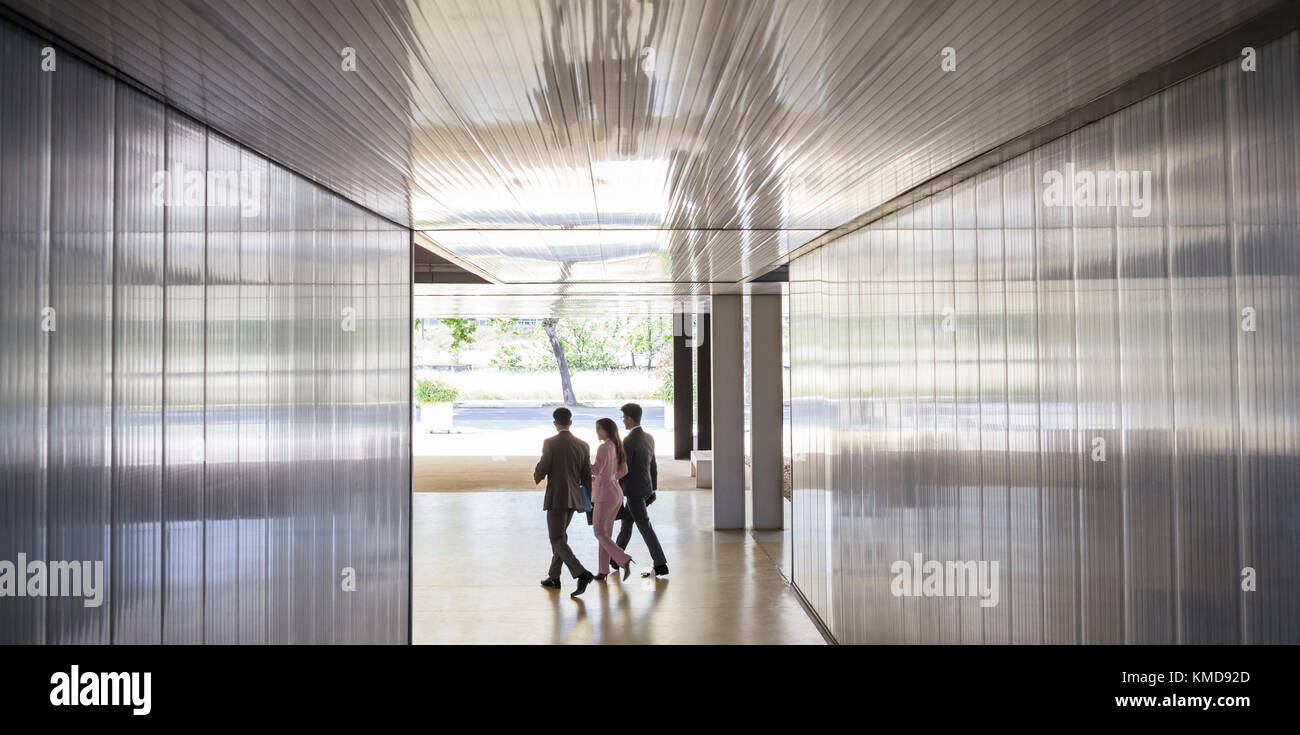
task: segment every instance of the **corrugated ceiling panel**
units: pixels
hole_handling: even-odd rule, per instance
[[[89,0],[72,13],[51,0],[2,0],[12,8],[146,84],[186,112],[393,221],[424,229],[450,252],[478,261],[499,280],[734,281],[755,275],[786,256],[783,234],[832,229],[953,166],[1047,122],[1276,4],[1273,0],[1157,0],[1153,2],[997,0],[958,3],[825,0],[670,2],[666,0],[510,0],[488,4],[470,0],[287,0],[271,3],[248,0]],[[540,234],[473,239],[441,230],[638,229],[611,237],[626,248],[572,250],[542,247]],[[690,230],[728,233],[696,238]]]

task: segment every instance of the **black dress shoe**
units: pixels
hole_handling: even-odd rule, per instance
[[[590,572],[585,572],[577,578],[577,588],[571,593],[571,597],[578,597],[584,592],[589,584],[593,581],[594,577]]]
[[[545,579],[541,581],[541,585],[545,587],[557,589],[561,588],[561,583],[559,579],[554,577],[550,577]]]
[[[655,577],[666,576],[670,573],[667,565],[655,565],[652,571],[648,571],[642,572],[642,578],[654,576]]]

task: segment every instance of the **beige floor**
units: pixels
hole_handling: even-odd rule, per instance
[[[469,492],[416,492],[414,498],[413,638],[415,643],[589,644],[823,644],[823,639],[778,571],[783,545],[781,532],[755,535],[745,531],[713,531],[710,491],[662,492],[650,512],[673,573],[665,579],[595,582],[578,601],[568,597],[574,583],[565,572],[563,591],[540,587],[550,555],[539,491],[498,490]],[[570,528],[570,543],[584,563],[595,566],[596,544],[584,517],[578,515]],[[629,551],[640,564],[651,562],[639,535],[634,535]]]

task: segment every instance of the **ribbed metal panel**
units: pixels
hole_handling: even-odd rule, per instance
[[[1234,125],[1228,147],[1234,252],[1234,292],[1238,313],[1249,307],[1261,315],[1254,333],[1233,330],[1237,345],[1237,390],[1240,426],[1237,471],[1240,548],[1248,563],[1273,570],[1271,582],[1240,602],[1245,640],[1262,643],[1295,642],[1300,628],[1300,570],[1294,562],[1300,555],[1300,499],[1295,491],[1300,469],[1300,394],[1300,334],[1296,328],[1300,310],[1300,204],[1300,109],[1295,91],[1300,38],[1294,35],[1261,50],[1257,73],[1227,76],[1229,113]]]
[[[241,257],[242,222],[239,207],[216,206],[217,190],[208,190],[212,206],[205,207],[200,224],[206,243],[198,252],[204,255],[206,288],[200,282],[198,291],[203,297],[198,315],[203,324],[200,370],[204,378],[199,398],[204,410],[204,430],[208,450],[203,473],[203,641],[226,644],[241,642],[239,633],[241,593],[259,593],[257,586],[245,586],[240,576],[241,459],[243,424],[241,388],[245,379],[256,375],[256,366],[243,364],[241,342],[245,331]],[[204,139],[204,173],[212,173],[214,182],[240,170],[241,156],[238,147],[213,134]]]
[[[231,491],[224,467],[230,462],[230,423],[224,403],[237,377],[227,362],[216,359],[210,369],[205,356],[210,346],[219,356],[225,315],[220,298],[210,298],[205,288],[207,206],[207,137],[205,129],[173,112],[167,120],[168,205],[166,209],[167,255],[167,287],[164,391],[165,395],[164,538],[164,599],[163,640],[167,643],[203,643],[205,622],[206,520],[205,496],[210,482],[214,498]],[[220,297],[219,288],[210,297]]]
[[[1237,511],[1236,340],[1233,333],[1239,320],[1233,289],[1234,244],[1231,234],[1226,150],[1226,69],[1197,77],[1165,94],[1165,120],[1170,144],[1166,148],[1169,187],[1168,218],[1172,299],[1172,375],[1175,453],[1172,474],[1176,490],[1175,533],[1178,542],[1175,569],[1179,586],[1175,624],[1179,640],[1200,643],[1236,642],[1240,636],[1238,580],[1240,576]]]
[[[347,230],[347,204],[333,197],[319,197],[316,203],[317,224],[322,229],[317,241],[319,269],[328,318],[324,325],[322,347],[329,352],[323,355],[321,364],[329,367],[322,386],[332,432],[327,450],[330,477],[325,479],[321,490],[329,494],[331,547],[335,553],[329,563],[336,569],[353,565],[353,494],[357,488],[367,486],[357,468],[360,459],[374,456],[374,452],[359,452],[357,445],[363,428],[357,420],[355,407],[364,396],[354,391],[355,379],[361,375],[356,365],[356,357],[363,355],[367,344],[375,340],[374,318],[365,304],[355,300],[352,285],[339,277],[341,267],[346,267],[352,243]],[[333,612],[332,634],[334,643],[354,642],[354,597],[340,592],[335,585],[331,590],[330,608]],[[344,309],[352,309],[362,326],[357,331],[347,332],[341,328]]]
[[[292,435],[292,357],[296,348],[293,338],[294,311],[291,286],[273,283],[268,288],[268,461],[266,591],[267,643],[290,643],[288,634],[293,615],[290,605],[289,583],[293,573],[291,564],[292,532],[296,509],[293,503],[293,469],[291,461]],[[273,253],[282,237],[276,229],[282,208],[273,203],[271,210],[271,247]],[[270,182],[275,180],[274,168],[268,171]]]
[[[1088,453],[1077,454],[1079,471],[1080,577],[1082,643],[1123,643],[1123,488],[1119,473],[1123,458],[1114,456],[1122,449],[1118,409],[1125,397],[1120,386],[1117,330],[1116,207],[1077,207],[1073,213],[1076,365],[1079,435],[1089,452],[1097,441],[1105,441],[1107,461],[1093,461]],[[1099,171],[1114,169],[1112,118],[1085,128],[1072,136],[1071,159],[1080,170]]]
[[[49,333],[49,398],[47,560],[101,562],[105,570],[111,568],[111,522],[113,311],[115,86],[107,77],[66,57],[53,78],[51,126],[50,225],[50,302],[57,316],[57,328]],[[97,608],[86,607],[80,597],[48,597],[46,641],[53,643],[108,643],[110,636],[109,621],[112,599]]]
[[[269,212],[271,204],[266,161],[241,149],[237,162],[231,162],[250,183],[249,209],[241,208],[239,220],[238,273],[239,327],[237,341],[238,358],[239,466],[237,499],[238,537],[238,642],[243,644],[267,642],[267,529],[269,524],[268,501],[270,469],[268,459],[269,435],[268,362],[270,353],[268,236]],[[210,145],[226,145],[220,138],[210,135]]]
[[[1032,643],[1043,639],[1043,579],[1038,564],[1044,543],[1039,535],[1041,496],[1039,442],[1036,314],[1034,218],[1038,187],[1033,176],[1033,159],[1027,156],[1008,165],[1002,177],[1003,235],[1006,328],[1007,442],[1007,557],[1012,568],[1036,570],[1008,580],[1005,612],[1009,617],[1011,643]],[[931,558],[944,558],[936,548]],[[922,322],[937,328],[928,318]]]
[[[1171,288],[1166,230],[1168,210],[1164,197],[1155,197],[1150,215],[1142,220],[1121,212],[1117,227],[1119,347],[1124,462],[1121,467],[1126,515],[1123,540],[1126,555],[1131,559],[1124,601],[1128,641],[1158,644],[1175,642],[1175,584],[1173,535],[1175,494],[1172,474],[1174,411],[1171,399],[1172,375],[1168,370],[1151,367],[1171,365]],[[1166,179],[1163,137],[1162,100],[1156,97],[1122,112],[1112,120],[1116,153],[1115,167],[1124,170],[1151,170],[1155,181]]]
[[[0,559],[102,563],[107,579],[99,607],[75,596],[7,598],[0,606],[0,641],[14,643],[405,643],[408,626],[410,233],[276,166],[181,114],[63,54],[55,72],[40,72],[41,43],[4,22],[0,27],[0,233],[3,426]],[[357,570],[357,592],[340,589],[344,567]],[[43,332],[44,308],[54,307],[54,328]]]
[[[326,217],[332,227],[331,196],[306,181],[295,177],[302,190],[302,217],[297,228],[300,243],[311,247],[310,255],[300,256],[312,267],[304,273],[306,282],[313,283],[312,328],[310,337],[314,352],[309,365],[304,365],[302,371],[309,379],[310,408],[306,419],[312,430],[309,461],[302,464],[299,473],[309,485],[303,487],[303,498],[311,514],[309,553],[304,555],[312,571],[307,581],[339,575],[335,564],[334,507],[335,435],[334,398],[331,387],[336,370],[333,366],[334,351],[345,336],[340,304],[336,306],[330,276],[332,241],[325,225]],[[334,643],[335,601],[338,585],[312,584],[306,591],[313,608],[310,640]],[[360,335],[367,335],[363,320]],[[301,196],[295,191],[295,202]]]
[[[113,586],[112,641],[127,643],[159,643],[162,628],[163,534],[161,513],[163,496],[164,252],[164,209],[154,198],[154,175],[165,168],[166,131],[164,107],[133,90],[119,89],[116,100],[116,154],[113,310],[113,381],[112,470]]]
[[[50,305],[50,107],[53,77],[31,61],[40,57],[42,45],[26,35],[0,32],[0,85],[6,103],[0,107],[0,346],[0,494],[0,558],[16,563],[21,553],[30,558],[45,558],[48,530],[47,460],[49,367],[48,354],[51,335],[42,330],[42,310]],[[44,597],[14,597],[0,603],[0,644],[43,641],[47,630]]]
[[[1289,367],[1296,354],[1299,184],[1296,88],[1300,36],[1293,34],[1260,50],[1258,72],[1246,72],[1236,63],[1219,67],[881,219],[796,260],[791,267],[795,583],[842,643],[1300,643],[1299,510],[1294,496],[1300,375]],[[998,562],[998,604],[983,607],[978,596],[895,595],[894,561],[914,562],[914,553],[931,562]],[[1149,207],[1056,205],[1045,198],[1049,174],[1074,170],[1150,172]]]
[[[389,438],[383,466],[378,467],[376,474],[381,477],[388,535],[371,537],[373,546],[383,550],[384,558],[375,563],[386,585],[377,597],[385,607],[371,619],[364,639],[372,643],[394,638],[394,633],[382,626],[387,621],[397,618],[397,632],[409,627],[412,595],[409,558],[410,549],[406,545],[390,543],[392,538],[410,538],[413,531],[410,504],[412,455],[411,386],[412,382],[411,329],[413,295],[412,290],[412,235],[404,228],[370,220],[382,229],[381,239],[388,266],[383,286],[385,319],[380,338],[384,342],[387,370],[380,394],[386,397],[387,412],[381,419],[382,432]],[[407,469],[394,474],[385,468],[393,465]],[[1292,438],[1300,436],[1299,432],[1292,432]]]
[[[1078,433],[1077,355],[1072,208],[1045,206],[1040,192],[1044,178],[1050,171],[1064,171],[1070,159],[1070,139],[1061,139],[1034,151],[1034,184],[1037,317],[1036,321],[1039,437],[1041,571],[1043,608],[1043,643],[1076,642],[1079,638],[1078,490],[1080,458],[1088,444]]]
[[[291,531],[296,510],[292,501],[292,394],[293,356],[296,348],[293,332],[294,316],[291,286],[285,285],[285,254],[292,248],[291,219],[291,204],[286,192],[288,175],[279,166],[267,165],[265,186],[268,192],[267,228],[268,278],[268,445],[267,578],[267,643],[288,643],[288,626],[292,618],[289,602],[288,586],[293,571],[289,561],[292,547]]]
[[[955,558],[960,554],[961,533],[962,468],[959,451],[962,427],[958,412],[963,396],[957,391],[959,369],[955,306],[958,296],[959,239],[954,227],[957,195],[954,190],[936,195],[933,222],[938,258],[935,279],[938,292],[935,309],[949,321],[940,320],[941,348],[936,357],[937,392],[942,394],[940,416],[945,435],[939,458],[946,469],[942,493],[944,506],[940,535],[945,552]],[[937,601],[944,621],[940,639],[945,643],[957,643],[962,640],[959,601],[954,598]]]

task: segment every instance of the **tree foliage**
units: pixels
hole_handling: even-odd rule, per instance
[[[530,370],[559,371],[561,379],[561,392],[566,403],[576,403],[572,382],[573,371],[597,371],[622,369],[628,366],[654,369],[664,382],[664,395],[671,398],[671,320],[663,317],[617,319],[549,318],[538,321],[525,321],[515,318],[493,318],[484,324],[493,326],[498,334],[511,338],[502,341],[489,361],[504,372]],[[453,361],[459,362],[459,349],[477,342],[479,320],[463,318],[441,318],[436,321],[448,328],[450,338],[447,348],[452,354]],[[421,332],[432,320],[415,319],[415,330]]]
[[[414,397],[417,405],[427,405],[445,402],[454,402],[459,394],[456,388],[441,380],[423,378],[418,380]]]
[[[672,334],[669,319],[662,317],[649,317],[651,318],[621,320],[616,327],[616,339],[621,346],[630,356],[632,366],[637,367],[637,356],[644,356],[646,367],[653,368],[656,359],[664,345],[671,344]]]
[[[451,350],[458,350],[461,346],[472,344],[476,339],[476,333],[478,325],[477,319],[463,318],[443,318],[438,321],[448,328],[451,334],[451,341],[448,347]]]
[[[662,346],[657,356],[658,365],[654,368],[655,374],[661,381],[657,398],[667,403],[672,403],[674,399],[674,373],[672,361],[672,347],[670,334],[670,341]]]

